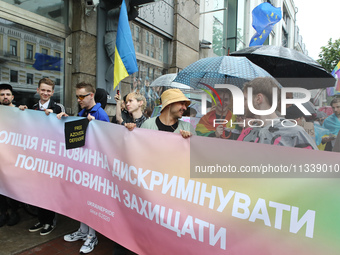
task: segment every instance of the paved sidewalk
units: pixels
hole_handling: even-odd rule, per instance
[[[83,243],[83,241],[69,242],[65,242],[62,236],[53,240],[35,247],[26,251],[16,254],[19,255],[79,255],[79,250]],[[98,240],[98,244],[93,251],[88,254],[95,255],[111,255],[113,251],[113,242],[107,238],[97,233]]]
[[[45,236],[41,236],[39,232],[31,233],[27,230],[37,222],[37,218],[28,214],[23,208],[20,208],[19,213],[21,217],[21,221],[17,225],[10,227],[6,225],[0,228],[0,255],[77,255],[84,241],[68,242],[63,240],[63,235],[76,231],[79,227],[79,222],[77,221],[62,215],[58,215],[56,228],[49,234]],[[114,242],[97,232],[98,244],[93,251],[88,254],[95,255],[112,255],[114,247]],[[131,252],[130,254],[135,254]]]

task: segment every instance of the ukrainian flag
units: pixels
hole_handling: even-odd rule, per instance
[[[120,81],[127,77],[131,74],[138,71],[138,69],[136,57],[130,29],[128,19],[127,11],[126,7],[125,0],[123,0],[122,3],[119,18],[115,50],[114,73],[114,90]]]

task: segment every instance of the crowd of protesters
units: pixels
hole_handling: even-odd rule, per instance
[[[200,118],[195,126],[185,120],[186,116],[196,116],[197,112],[194,108],[190,109],[191,101],[178,89],[168,89],[157,95],[158,90],[148,87],[143,90],[138,89],[137,79],[131,92],[123,97],[119,94],[114,97],[116,101],[116,115],[111,119],[112,123],[123,125],[132,132],[136,128],[142,128],[177,133],[186,139],[194,135],[223,139],[229,139],[241,141],[310,149],[332,151],[340,128],[340,98],[334,98],[330,104],[333,110],[333,114],[329,116],[323,113],[307,116],[295,105],[287,105],[286,116],[281,116],[279,103],[277,108],[265,115],[255,114],[250,110],[246,102],[251,101],[254,109],[261,111],[265,111],[272,108],[273,88],[280,90],[276,80],[269,78],[257,78],[244,84],[245,115],[233,115],[232,95],[229,90],[217,90],[215,97],[216,105],[212,106],[209,112]],[[91,120],[111,121],[104,109],[107,103],[107,92],[102,89],[96,89],[92,84],[81,82],[76,85],[76,96],[81,110],[77,115]],[[54,84],[48,77],[39,81],[37,92],[40,97],[39,102],[32,106],[31,109],[42,111],[47,115],[53,113],[57,114],[57,118],[67,117],[64,106],[53,100]],[[64,236],[64,240],[71,242],[79,240],[84,240],[80,253],[90,253],[98,243],[95,230],[81,222],[79,229],[75,232]],[[20,217],[17,211],[20,203],[1,194],[0,199],[0,227],[6,224],[12,226],[20,222]],[[40,235],[46,235],[52,232],[56,226],[55,213],[42,208],[38,208],[38,222],[28,230],[32,232],[40,231]],[[12,86],[8,84],[0,84],[0,105],[14,107],[13,102],[14,98]],[[161,103],[159,114],[152,115],[152,108]],[[123,246],[117,246],[116,251],[122,254],[127,251]],[[247,91],[250,86],[254,94],[248,96]],[[19,109],[24,110],[29,107],[20,104]],[[284,127],[280,124],[285,122]],[[247,100],[249,96],[252,100]]]

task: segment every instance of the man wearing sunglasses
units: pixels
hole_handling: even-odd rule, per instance
[[[94,98],[95,96],[96,90],[93,85],[85,82],[81,82],[76,85],[76,97],[79,104],[82,109],[78,114],[78,116],[87,117],[89,121],[93,120],[93,119],[110,122],[107,114],[102,108],[100,103],[96,103]],[[87,253],[91,252],[98,243],[95,230],[84,223],[80,222],[80,227],[77,231],[70,234],[64,236],[64,240],[68,242],[73,242],[79,240],[85,241],[80,250],[80,253]],[[64,116],[67,117],[68,115],[64,112],[57,114],[57,118],[60,119]]]
[[[97,120],[105,121],[109,122],[109,118],[106,112],[101,108],[101,104],[100,103],[96,103],[94,98],[96,90],[92,84],[81,82],[76,85],[76,97],[79,104],[82,109],[78,114],[78,116],[85,117],[86,117],[90,120],[96,119]],[[58,119],[62,119],[60,118],[64,116],[66,117],[69,116],[64,112],[60,112],[62,113],[57,114]]]

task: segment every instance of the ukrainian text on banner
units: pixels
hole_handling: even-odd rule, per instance
[[[21,111],[16,108],[0,106],[0,193],[25,202],[44,207],[86,223],[101,233],[139,254],[336,254],[340,247],[340,216],[339,179],[317,179],[309,178],[288,179],[206,178],[190,179],[190,145],[197,144],[197,149],[191,152],[200,154],[204,157],[212,157],[211,153],[201,151],[207,148],[198,144],[208,144],[209,138],[195,137],[187,140],[176,134],[139,129],[130,132],[124,127],[100,121],[91,121],[88,126],[85,147],[66,151],[64,143],[64,122],[78,119],[72,116],[59,121],[53,113],[47,116],[42,112],[29,110]],[[235,148],[225,156],[225,164],[240,160],[245,164],[251,165],[246,154],[242,156],[242,151],[250,144],[245,142],[226,143]],[[261,155],[264,161],[275,153],[276,147],[258,146],[254,154]],[[336,164],[336,158],[333,153],[311,152],[313,157],[320,154],[320,162]],[[280,163],[285,164],[292,163],[289,152],[285,152]]]

